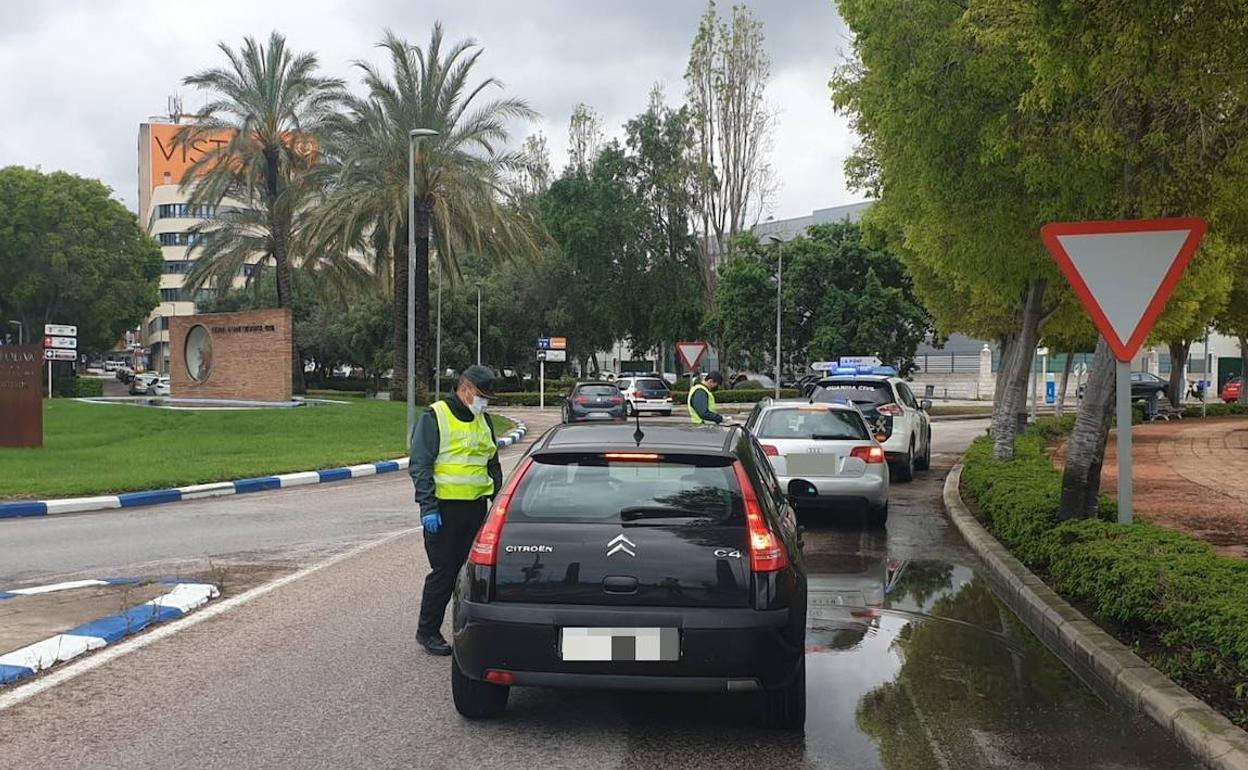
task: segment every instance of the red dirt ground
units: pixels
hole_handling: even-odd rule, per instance
[[[1138,518],[1184,532],[1207,542],[1224,555],[1248,557],[1248,419],[1232,418],[1168,421],[1135,426],[1133,430],[1135,509]],[[1107,494],[1117,494],[1116,438],[1111,434],[1102,473],[1102,491]],[[1064,452],[1060,448],[1053,458],[1060,466]]]

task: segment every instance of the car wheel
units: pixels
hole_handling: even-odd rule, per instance
[[[632,417],[636,410],[631,402],[626,400],[625,403],[625,417]]]
[[[451,670],[451,677],[453,701],[458,712],[465,717],[472,719],[487,719],[500,717],[505,710],[509,694],[510,687],[471,679],[462,670],[452,655]]]
[[[926,437],[924,452],[920,457],[916,459],[915,465],[915,469],[925,471],[930,469],[931,461],[931,438],[929,429]]]
[[[804,730],[806,707],[805,660],[804,655],[798,664],[796,676],[790,684],[782,688],[764,692],[762,696],[762,723],[767,727],[786,730]]]
[[[665,417],[669,417],[673,414],[671,410],[667,410],[662,412],[661,411],[661,415]]]
[[[912,443],[903,460],[895,466],[895,472],[898,481],[904,482],[908,482],[913,479],[915,468],[915,456],[914,447]]]
[[[870,508],[867,517],[868,527],[876,529],[885,527],[888,518],[889,506],[887,500],[882,506]]]

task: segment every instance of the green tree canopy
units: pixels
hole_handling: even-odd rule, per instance
[[[61,172],[49,174],[15,166],[0,169],[0,321],[7,329],[9,319],[23,322],[28,340],[38,340],[45,323],[78,325],[80,347],[86,351],[110,350],[126,331],[138,325],[159,300],[158,285],[163,266],[159,245],[143,231],[135,215],[110,196],[110,190],[100,182]]]

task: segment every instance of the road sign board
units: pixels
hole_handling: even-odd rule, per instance
[[[684,342],[677,342],[675,345],[677,353],[688,370],[695,370],[706,352],[708,345],[705,341],[688,341]]]
[[[43,352],[45,361],[75,361],[77,358],[77,353],[73,350],[46,348]]]
[[[73,325],[45,324],[44,331],[44,335],[55,336],[68,336],[77,337],[77,327]]]
[[[1165,219],[1051,223],[1041,229],[1041,238],[1119,361],[1130,361],[1139,349],[1161,313],[1205,234],[1207,222],[1198,218],[1169,218]]]
[[[881,360],[875,356],[843,356],[839,358],[839,366],[846,367],[879,367],[883,365]]]
[[[542,350],[562,350],[566,349],[566,337],[539,337],[537,343],[537,349]]]
[[[44,348],[71,349],[77,349],[77,337],[49,336],[44,337]]]
[[[554,362],[566,362],[567,350],[552,350],[539,350],[537,354],[539,361]]]

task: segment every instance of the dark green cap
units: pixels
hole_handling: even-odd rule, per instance
[[[495,385],[495,374],[490,368],[480,365],[473,365],[462,371],[461,378],[473,384],[480,393],[485,397],[493,397]]]

